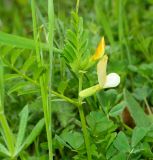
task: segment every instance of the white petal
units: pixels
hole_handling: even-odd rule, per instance
[[[120,76],[118,74],[114,73],[111,73],[107,75],[105,84],[104,84],[103,88],[109,88],[118,86],[120,82]]]

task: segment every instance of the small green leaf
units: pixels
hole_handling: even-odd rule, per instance
[[[62,95],[67,87],[68,83],[68,82],[69,81],[62,81],[59,83],[58,90]]]
[[[9,156],[10,156],[10,154],[8,150],[6,149],[4,145],[0,143],[0,155]]]
[[[31,144],[40,133],[41,132],[43,128],[45,123],[44,120],[45,119],[40,119],[42,120],[39,120],[35,127],[34,127],[32,131],[25,141],[24,144],[26,148]]]
[[[15,156],[19,154],[22,150],[27,148],[36,138],[40,133],[41,132],[43,128],[45,123],[44,118],[40,120],[39,120],[35,127],[33,129],[30,134],[23,143],[18,149],[15,153]]]
[[[120,131],[117,136],[114,142],[114,146],[121,152],[126,153],[126,152],[130,152],[130,146],[128,140],[128,139],[125,134],[121,131]]]
[[[116,90],[114,89],[110,89],[106,91],[102,90],[97,94],[98,99],[102,107],[104,108],[108,107],[109,108],[114,105],[118,94]]]
[[[70,149],[72,149],[72,147],[65,142],[60,136],[56,135],[55,134],[55,139],[61,144],[66,147]]]
[[[30,55],[27,59],[23,65],[21,69],[22,71],[26,72],[31,65],[36,61],[36,57],[32,55]]]
[[[17,74],[5,74],[4,78],[6,81],[15,79],[20,78],[21,78],[21,76]]]
[[[120,114],[126,106],[126,104],[123,100],[122,102],[118,104],[111,109],[109,113],[110,116],[114,117]]]
[[[115,138],[116,138],[117,134],[116,132],[112,133],[111,132],[110,138],[107,145],[106,149],[108,149],[110,145],[111,145]]]
[[[113,160],[127,160],[127,157],[125,153],[119,153],[112,158],[110,159]]]
[[[8,94],[12,94],[11,93],[19,90],[25,87],[27,87],[31,85],[31,83],[27,82],[25,82],[21,81],[23,82],[18,82],[17,84],[13,86],[9,89]]]
[[[30,88],[26,89],[22,89],[21,92],[19,89],[18,93],[18,96],[32,94],[41,92],[40,91],[40,89],[30,87],[32,88],[28,89]]]
[[[109,129],[114,125],[112,121],[107,118],[103,113],[99,112],[92,111],[87,117],[87,122],[91,130],[95,136],[101,133],[102,132],[104,132]]]
[[[73,148],[73,149],[78,150],[84,143],[84,139],[82,134],[78,132],[64,132],[61,136],[61,138]]]
[[[143,110],[138,103],[133,97],[127,90],[124,90],[124,98],[126,102],[127,106],[128,109],[131,115],[135,122],[138,127],[145,127],[150,126],[151,122],[149,118],[144,112]]]
[[[11,55],[11,61],[12,67],[14,65],[18,57],[19,57],[23,50],[19,49],[14,51],[13,51]]]
[[[139,100],[143,100],[148,97],[152,90],[153,89],[151,89],[146,86],[144,86],[140,88],[136,88],[134,92],[134,96]]]
[[[133,131],[132,138],[132,147],[135,147],[145,136],[149,130],[149,128],[139,127],[135,127]]]
[[[26,105],[23,109],[20,114],[20,121],[18,133],[16,143],[16,150],[18,150],[18,149],[22,143],[24,138],[27,124],[28,120],[28,111],[29,113],[28,109],[28,105]]]

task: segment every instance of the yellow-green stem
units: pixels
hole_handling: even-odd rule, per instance
[[[53,71],[53,45],[54,29],[54,9],[53,0],[48,0],[48,22],[49,24],[48,29],[49,35],[48,39],[49,51],[49,77],[48,75],[49,82],[48,86],[49,90],[49,98],[51,98],[52,91],[52,87]],[[53,159],[52,144],[52,103],[51,99],[47,102],[49,103],[48,106],[49,106],[48,111],[48,117],[49,119],[48,118],[49,125],[48,132],[49,136],[48,134],[48,140],[49,156],[49,160],[52,160]]]
[[[0,60],[0,123],[2,127],[5,139],[5,140],[7,147],[8,148],[11,155],[11,157],[14,153],[15,146],[14,145],[14,141],[13,134],[8,124],[6,117],[4,113],[4,94],[5,90],[4,77],[3,66],[1,58]]]
[[[79,89],[78,96],[79,104],[78,106],[80,118],[83,132],[85,144],[87,153],[88,160],[92,160],[92,158],[90,148],[90,144],[89,137],[87,129],[86,122],[83,109],[82,103],[82,99],[79,95],[79,93],[82,89],[82,83],[83,75],[81,72],[79,75]]]

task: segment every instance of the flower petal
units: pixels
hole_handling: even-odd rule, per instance
[[[107,64],[108,56],[106,55],[104,55],[102,59],[98,62],[97,67],[97,72],[99,85],[102,87],[104,86],[106,79],[107,72],[106,74]]]
[[[107,75],[105,84],[104,84],[103,88],[109,88],[118,86],[120,82],[120,76],[118,74],[114,73],[111,73]]]
[[[83,90],[79,92],[79,96],[82,98],[84,98],[88,97],[92,95],[98,91],[102,89],[101,88],[99,84],[96,85],[91,87]]]
[[[105,42],[104,37],[102,37],[100,42],[99,43],[95,53],[91,58],[91,60],[95,61],[102,57],[104,55],[105,49]]]

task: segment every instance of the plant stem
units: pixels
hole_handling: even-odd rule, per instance
[[[78,13],[80,0],[77,0],[76,7],[76,13]]]
[[[85,144],[87,153],[88,160],[92,160],[90,148],[90,144],[89,137],[87,129],[86,122],[83,109],[82,102],[82,98],[78,96],[79,105],[78,106],[80,118],[83,132]],[[81,72],[79,75],[79,92],[82,90],[82,83],[83,75]],[[77,94],[79,95],[79,93]]]
[[[44,115],[46,128],[47,137],[49,153],[49,160],[51,160],[53,159],[52,146],[52,141],[51,124],[51,108],[49,107],[49,103],[48,86],[48,81],[44,79],[49,78],[46,72],[46,74],[45,74],[40,76],[39,81],[40,88],[41,90],[42,102]],[[36,13],[35,0],[33,0],[31,1],[32,15],[33,24],[34,38],[36,50],[36,55],[38,66],[39,67],[44,67],[43,58],[41,55],[40,45],[39,40],[39,34],[37,30],[37,26]],[[50,74],[49,75],[50,77]]]
[[[144,98],[144,101],[147,107],[147,108],[149,115],[152,115],[152,111],[150,107],[146,98]]]
[[[49,35],[48,39],[49,49],[49,75],[48,79],[49,77],[49,82],[48,86],[49,90],[48,89],[49,93],[49,97],[51,98],[52,90],[52,81],[53,73],[52,75],[53,71],[53,40],[54,34],[53,36],[54,32],[54,11],[53,0],[48,0],[48,21],[49,25],[48,27]],[[52,160],[53,159],[52,146],[52,102],[50,98],[49,102],[49,106],[48,115],[49,119],[48,122],[49,120],[48,136],[48,140],[49,156],[49,160]]]
[[[14,153],[14,146],[15,148],[14,143],[13,134],[8,124],[6,117],[4,113],[4,87],[5,89],[4,84],[4,76],[3,69],[3,65],[1,61],[1,58],[0,61],[0,122],[3,129],[5,139],[6,143],[7,146],[9,150],[11,155],[15,154]]]

